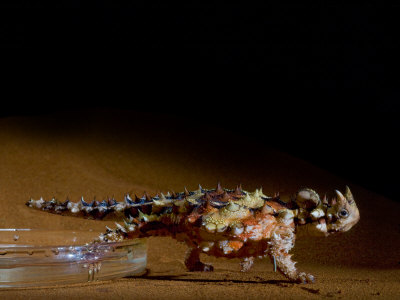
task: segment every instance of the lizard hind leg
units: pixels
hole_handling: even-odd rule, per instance
[[[213,266],[208,264],[205,264],[200,261],[200,253],[201,253],[200,249],[196,248],[190,248],[185,259],[185,264],[188,270],[188,271],[195,272],[193,271],[208,272],[213,271]]]

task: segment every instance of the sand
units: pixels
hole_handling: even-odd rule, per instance
[[[0,299],[65,299],[117,298],[124,299],[304,299],[312,298],[400,299],[400,223],[398,215],[400,204],[348,182],[308,163],[266,147],[256,141],[182,120],[170,120],[162,115],[117,111],[90,111],[72,115],[60,113],[40,116],[12,117],[0,119],[0,228],[101,229],[114,223],[58,216],[28,209],[24,204],[30,197],[38,197],[78,200],[82,195],[86,198],[114,196],[120,200],[126,192],[137,193],[173,190],[195,189],[199,183],[205,188],[213,188],[219,180],[223,186],[233,188],[240,182],[247,191],[262,186],[265,194],[280,192],[283,199],[288,199],[299,187],[309,186],[323,194],[337,188],[344,190],[345,183],[351,187],[361,213],[361,220],[350,232],[329,238],[315,238],[299,235],[293,253],[299,269],[314,274],[317,280],[315,284],[303,285],[290,283],[278,273],[274,273],[270,261],[258,261],[248,273],[239,272],[238,260],[218,259],[205,256],[202,261],[211,262],[216,270],[212,273],[187,273],[183,263],[186,246],[168,238],[149,238],[148,273],[140,278],[125,278],[114,281],[45,288],[0,290]]]

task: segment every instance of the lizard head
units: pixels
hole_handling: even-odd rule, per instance
[[[335,190],[336,196],[329,201],[325,197],[321,202],[317,193],[310,189],[304,189],[298,192],[296,201],[300,208],[299,219],[299,224],[307,224],[308,229],[313,232],[319,234],[323,233],[326,236],[339,232],[345,232],[351,229],[360,219],[360,215],[353,196],[348,186],[346,188],[344,195],[339,191]]]
[[[324,204],[326,208],[326,214],[325,218],[326,222],[327,232],[329,234],[337,232],[345,232],[349,230],[359,221],[360,217],[359,211],[357,207],[353,196],[349,188],[346,186],[345,194],[343,195],[340,191],[336,190],[336,198],[333,198],[328,204]]]

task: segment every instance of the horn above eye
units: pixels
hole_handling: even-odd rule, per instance
[[[340,191],[336,190],[335,191],[337,198],[337,199],[339,203],[342,202],[346,201],[346,198],[345,197]]]
[[[345,196],[346,198],[349,204],[355,203],[354,202],[354,198],[351,192],[349,187],[347,186],[346,185]]]

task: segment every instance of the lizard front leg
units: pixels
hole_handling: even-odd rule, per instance
[[[241,272],[246,272],[250,270],[254,263],[254,257],[248,257],[244,258],[242,262],[240,264],[241,268]]]
[[[201,253],[200,249],[196,248],[190,248],[188,251],[185,261],[186,268],[190,271],[195,271],[208,272],[213,271],[213,266],[208,264],[205,264],[200,261],[200,253]]]
[[[288,230],[282,234],[278,234],[274,233],[272,238],[270,242],[270,246],[267,251],[267,253],[273,261],[275,267],[286,277],[290,280],[295,282],[302,283],[311,283],[315,280],[313,275],[298,271],[295,266],[296,262],[294,262],[291,258],[292,255],[288,253],[294,245],[294,235],[292,231]]]

